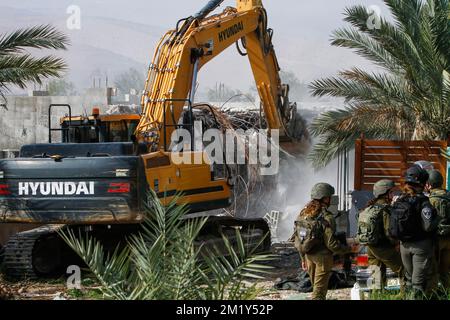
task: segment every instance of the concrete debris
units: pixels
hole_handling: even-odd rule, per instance
[[[271,234],[271,238],[272,244],[275,243],[280,243],[278,232],[278,223],[282,214],[281,212],[277,211],[271,211],[269,214],[269,212],[263,217],[269,225],[270,230]]]
[[[139,105],[110,105],[108,109],[106,110],[105,114],[111,115],[116,114],[140,114],[141,112],[141,106]]]
[[[305,293],[312,292],[313,289],[308,273],[300,268],[297,275],[296,275],[279,279],[275,284],[274,287],[279,290],[295,290],[299,292]],[[332,270],[329,282],[329,289],[335,289],[352,288],[355,283],[355,271],[353,270],[352,274],[348,275],[342,270]]]
[[[14,293],[13,291],[9,286],[5,284],[0,282],[0,300],[10,300],[14,299]]]
[[[245,130],[265,128],[267,124],[265,118],[261,116],[259,110],[241,110],[225,109],[221,111],[230,117],[233,127]]]
[[[55,300],[67,300],[64,296],[62,292],[58,292],[54,295],[56,296],[52,299]]]
[[[234,200],[234,205],[230,206],[233,208],[231,214],[235,216],[239,212],[239,217],[246,218],[251,218],[252,212],[266,212],[270,210],[267,206],[262,209],[255,209],[254,203],[259,204],[264,203],[267,198],[264,191],[270,189],[270,183],[265,181],[263,177],[259,174],[259,165],[248,164],[249,154],[249,149],[245,147],[246,139],[246,134],[251,134],[250,128],[256,130],[260,128],[259,115],[258,111],[252,110],[233,110],[223,109],[207,104],[196,104],[193,108],[195,121],[201,121],[203,125],[204,130],[213,128],[235,135],[237,143],[245,148],[245,154],[246,164],[238,165],[237,152],[228,152],[224,140],[224,152],[230,154],[234,154],[234,164],[227,164],[227,170],[231,170],[231,176],[236,177],[234,194],[237,195]],[[242,130],[247,131],[245,135]],[[250,213],[248,208],[252,209]]]

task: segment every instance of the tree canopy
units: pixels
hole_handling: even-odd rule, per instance
[[[340,72],[338,76],[314,81],[310,86],[314,95],[320,97],[326,96],[344,98],[346,103],[346,108],[324,113],[317,118],[311,126],[311,133],[320,139],[310,155],[317,167],[326,165],[341,152],[353,147],[355,140],[363,134],[368,139],[397,139],[401,140],[422,139],[446,139],[450,130],[450,11],[449,0],[384,0],[393,18],[380,17],[376,24],[369,23],[373,17],[373,13],[363,6],[358,5],[345,8],[345,20],[350,26],[334,31],[331,45],[351,49],[380,68],[375,72],[369,72],[357,67]]]

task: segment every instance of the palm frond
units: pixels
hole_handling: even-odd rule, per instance
[[[434,35],[434,42],[436,46],[437,50],[441,55],[443,61],[444,69],[450,72],[450,41],[448,40],[450,37],[450,2],[447,0],[436,0],[432,1],[428,1],[433,3],[434,7],[434,17],[431,25],[432,31]]]
[[[409,1],[397,0],[384,0],[392,14],[392,19],[380,18],[376,27],[370,26],[371,12],[363,6],[353,6],[346,8],[344,20],[352,26],[334,31],[331,45],[348,48],[383,68],[382,72],[369,73],[359,68],[354,68],[340,72],[338,76],[316,80],[310,86],[313,95],[344,98],[347,107],[341,110],[324,113],[317,118],[311,126],[312,134],[319,138],[319,142],[314,148],[309,157],[316,166],[324,166],[340,153],[353,147],[354,141],[362,135],[372,139],[446,139],[449,133],[450,121],[450,109],[448,89],[448,80],[450,24],[448,18],[449,10],[449,0],[413,0]]]
[[[56,77],[60,76],[61,72],[67,69],[67,66],[62,59],[49,56],[38,58],[34,58],[27,54],[26,55],[16,56],[0,56],[0,84],[5,85],[15,85],[25,89],[27,81],[31,81],[40,84],[43,78]]]
[[[341,152],[352,149],[355,141],[363,135],[369,139],[385,139],[390,138],[399,140],[411,138],[414,128],[410,125],[411,121],[410,116],[407,111],[395,106],[389,104],[385,105],[380,105],[354,104],[346,108],[338,110],[326,112],[317,117],[310,126],[310,130],[313,135],[320,137],[318,142],[308,156],[316,168],[323,167],[336,157]]]
[[[102,291],[106,297],[114,299],[125,300],[127,297],[127,283],[130,270],[130,264],[128,258],[130,251],[127,247],[120,251],[118,247],[111,255],[107,253],[100,242],[82,235],[81,232],[77,235],[74,231],[70,230],[60,232],[60,235],[63,239],[83,260],[102,285]]]
[[[69,232],[63,233],[63,238],[84,261],[100,282],[105,296],[109,298],[122,300],[177,299],[191,300],[224,298],[231,299],[253,299],[258,291],[256,284],[247,283],[246,279],[259,277],[269,267],[259,264],[271,257],[253,254],[255,249],[248,249],[239,233],[236,235],[237,243],[233,243],[226,237],[222,237],[226,251],[226,257],[219,249],[207,251],[195,242],[208,219],[202,218],[185,220],[183,216],[188,212],[186,206],[177,206],[178,196],[167,206],[163,206],[154,192],[151,190],[145,205],[147,213],[145,217],[141,232],[129,237],[126,248],[121,251],[117,249],[112,254],[107,254],[100,243],[94,239]]]
[[[236,229],[236,245],[234,246],[227,237],[223,236],[223,241],[226,252],[225,256],[222,252],[222,248],[215,246],[212,248],[207,248],[203,257],[208,271],[203,273],[203,277],[209,289],[210,299],[217,300],[229,299],[231,300],[254,299],[259,292],[255,284],[248,283],[249,279],[262,279],[262,275],[267,273],[272,268],[260,263],[273,259],[275,255],[253,255],[252,250],[247,251],[240,231]],[[254,247],[257,248],[265,240],[261,238],[261,242]]]
[[[351,49],[355,51],[359,55],[366,58],[377,65],[393,72],[401,72],[400,61],[390,53],[377,41],[365,34],[353,28],[342,28],[333,32],[331,45]]]
[[[10,86],[17,86],[23,89],[30,82],[41,84],[43,79],[51,77],[60,77],[62,72],[66,70],[67,66],[62,59],[51,56],[45,56],[41,58],[34,58],[30,54],[25,52],[26,49],[46,49],[65,50],[69,42],[68,38],[63,34],[50,25],[44,25],[24,29],[20,29],[9,34],[0,35],[0,95],[4,96],[5,92],[8,92]]]
[[[10,34],[0,35],[0,56],[21,53],[23,52],[25,48],[46,49],[52,49],[63,50],[67,49],[67,45],[70,43],[68,38],[63,34],[50,25],[43,25],[24,29],[20,29]]]
[[[416,47],[414,39],[410,35],[394,24],[382,17],[379,20],[379,28],[370,28],[368,22],[371,18],[371,13],[363,6],[355,6],[346,8],[344,20],[350,23],[363,34],[368,34],[372,39],[380,44],[386,52],[396,59],[397,63],[402,69],[405,74],[405,77],[412,78],[418,78],[418,76],[425,74],[425,70],[420,53]]]

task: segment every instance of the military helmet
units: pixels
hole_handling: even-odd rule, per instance
[[[420,166],[419,167],[425,170],[429,173],[434,170],[434,167],[432,163],[428,161],[420,160],[422,161],[417,161],[413,164],[416,166]]]
[[[377,198],[387,193],[392,189],[395,187],[395,183],[391,180],[384,179],[379,181],[374,185],[373,192],[373,193],[376,199]]]
[[[326,183],[317,183],[312,189],[311,194],[311,198],[315,200],[320,200],[326,197],[330,197],[335,194],[335,189],[330,184]]]
[[[424,185],[427,183],[429,176],[428,172],[420,167],[416,165],[413,166],[407,170],[405,177],[405,182],[408,183],[420,185]]]
[[[432,170],[429,175],[428,182],[433,188],[441,188],[444,182],[444,178],[440,172],[441,171],[436,170]]]

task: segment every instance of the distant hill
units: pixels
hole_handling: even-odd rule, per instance
[[[166,28],[151,25],[152,17],[159,16],[161,11],[151,11],[147,13],[149,24],[141,23],[106,17],[107,11],[103,17],[88,16],[83,10],[81,30],[67,30],[66,25],[65,2],[42,1],[42,7],[31,9],[17,9],[0,4],[0,33],[11,31],[19,27],[51,23],[57,26],[71,38],[72,44],[67,52],[60,53],[67,61],[70,67],[69,78],[80,89],[91,85],[93,76],[103,76],[103,82],[106,74],[111,84],[117,74],[130,68],[135,68],[145,74],[155,46],[162,35],[166,32]],[[317,27],[312,25],[311,16],[307,23],[300,20],[297,25],[287,26],[285,21],[280,21],[280,12],[274,9],[270,20],[275,27],[274,42],[279,60],[282,69],[294,72],[301,81],[308,82],[319,77],[335,74],[339,70],[355,64],[364,64],[363,60],[347,50],[330,47],[328,35],[336,27],[328,26],[337,24],[341,18],[337,11],[331,22],[317,18]],[[247,58],[239,56],[233,46],[206,66],[199,76],[200,90],[215,86],[216,82],[225,83],[246,92],[253,83],[252,75]],[[302,12],[294,13],[289,12],[289,19],[302,14]],[[176,20],[170,19],[170,26],[174,27]],[[317,11],[318,18],[326,13]],[[116,4],[113,10],[118,11],[120,6]],[[129,20],[134,18],[128,13]],[[143,4],[138,1],[131,4]],[[100,12],[92,12],[98,16]],[[125,4],[123,10],[128,9]]]
[[[20,27],[51,23],[67,34],[72,41],[68,51],[56,53],[68,62],[70,69],[68,78],[80,89],[91,85],[93,76],[102,76],[102,86],[106,75],[108,75],[111,84],[116,75],[131,68],[142,70],[142,73],[146,73],[147,67],[153,53],[153,49],[160,36],[163,32],[162,28],[113,19],[105,18],[93,18],[87,17],[82,19],[82,29],[70,31],[65,26],[66,21],[62,19],[54,19],[50,16],[23,9],[15,9],[0,6],[0,33],[12,31]]]

